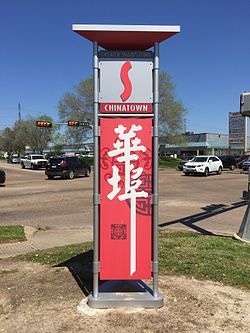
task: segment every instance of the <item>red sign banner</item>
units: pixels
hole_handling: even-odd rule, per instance
[[[101,132],[100,141],[100,199],[101,203],[100,208],[100,279],[103,280],[125,280],[150,279],[152,270],[151,266],[152,260],[152,119],[146,118],[116,118],[108,119],[104,118],[100,120],[100,128]]]

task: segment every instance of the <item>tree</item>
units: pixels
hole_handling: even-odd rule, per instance
[[[183,125],[184,117],[186,110],[181,102],[176,99],[175,94],[175,86],[173,83],[169,74],[165,72],[161,72],[159,80],[159,126],[160,136],[168,137],[167,138],[169,142],[170,138],[181,139],[180,133],[183,133]]]
[[[19,123],[21,122],[17,121],[14,126],[13,130],[14,134],[14,140],[13,145],[14,151],[20,154],[24,153],[25,152],[25,148],[27,145],[27,131],[26,131],[24,126],[22,125],[25,123]]]
[[[29,146],[33,152],[42,152],[43,150],[48,144],[52,139],[53,132],[55,131],[55,128],[40,128],[36,127],[36,119],[30,116],[28,119],[21,122],[16,122],[12,128],[5,128],[1,136],[1,149],[10,153],[14,152],[20,154],[24,152],[26,146]],[[42,114],[41,119],[45,121],[52,121],[51,117]]]
[[[88,79],[80,81],[80,83],[73,88],[73,92],[68,92],[64,94],[63,98],[59,101],[58,105],[58,109],[60,120],[65,121],[71,120],[88,121],[93,121],[93,82],[92,78],[88,78]]]
[[[175,94],[175,86],[172,82],[170,75],[168,73],[162,72],[159,79],[159,100],[160,104],[159,109],[159,125],[160,135],[169,138],[173,136],[178,137],[183,131],[183,119],[186,111],[181,102],[176,99]],[[76,120],[82,120],[93,121],[93,83],[92,78],[88,78],[88,79],[80,81],[80,83],[74,87],[73,92],[67,92],[58,103],[58,112],[61,121]],[[69,134],[77,140],[82,138],[87,135],[84,128],[81,133],[78,127]]]
[[[73,88],[73,92],[68,92],[64,94],[63,98],[59,101],[58,106],[58,112],[60,120],[66,123],[68,120],[85,121],[93,122],[93,82],[92,78],[88,78],[88,79],[80,81],[80,83]],[[86,137],[90,136],[89,129],[82,127],[70,127],[66,132],[66,138],[68,143],[79,143],[83,142]]]
[[[8,127],[3,130],[0,141],[1,146],[1,150],[5,151],[9,153],[12,153],[14,150],[14,143],[15,135],[14,130]]]
[[[36,126],[36,122],[37,118],[29,117],[28,119],[17,125],[16,130],[16,135],[17,141],[19,140],[24,143],[25,143],[25,146],[29,146],[32,151],[34,152],[38,152],[42,153],[44,148],[45,148],[52,139],[52,135],[55,128],[44,128],[38,127]],[[46,115],[42,115],[38,118],[45,121],[51,121],[52,123],[52,118]]]

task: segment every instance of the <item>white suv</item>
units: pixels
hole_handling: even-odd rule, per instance
[[[216,172],[217,174],[221,174],[223,167],[222,161],[217,157],[213,155],[209,155],[207,156],[197,156],[195,157],[191,160],[184,164],[183,169],[183,171],[185,175],[194,174],[202,174],[206,176],[208,176],[208,174],[212,172]]]

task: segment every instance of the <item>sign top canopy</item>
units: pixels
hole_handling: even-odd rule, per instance
[[[149,48],[153,47],[156,42],[160,43],[165,40],[169,38],[175,34],[180,32],[180,26],[162,26],[140,25],[108,25],[77,24],[73,25],[73,31],[74,31],[89,40],[93,42],[97,42],[100,46],[107,50],[146,50]]]

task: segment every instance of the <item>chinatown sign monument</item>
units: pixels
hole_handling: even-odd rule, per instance
[[[93,42],[94,117],[94,248],[93,271],[93,291],[88,298],[88,305],[95,308],[103,308],[124,306],[131,307],[161,307],[163,303],[163,295],[158,292],[158,114],[159,98],[158,91],[159,69],[159,43],[167,39],[180,31],[180,26],[100,25],[73,25],[73,31]],[[152,280],[152,289],[143,280]]]

